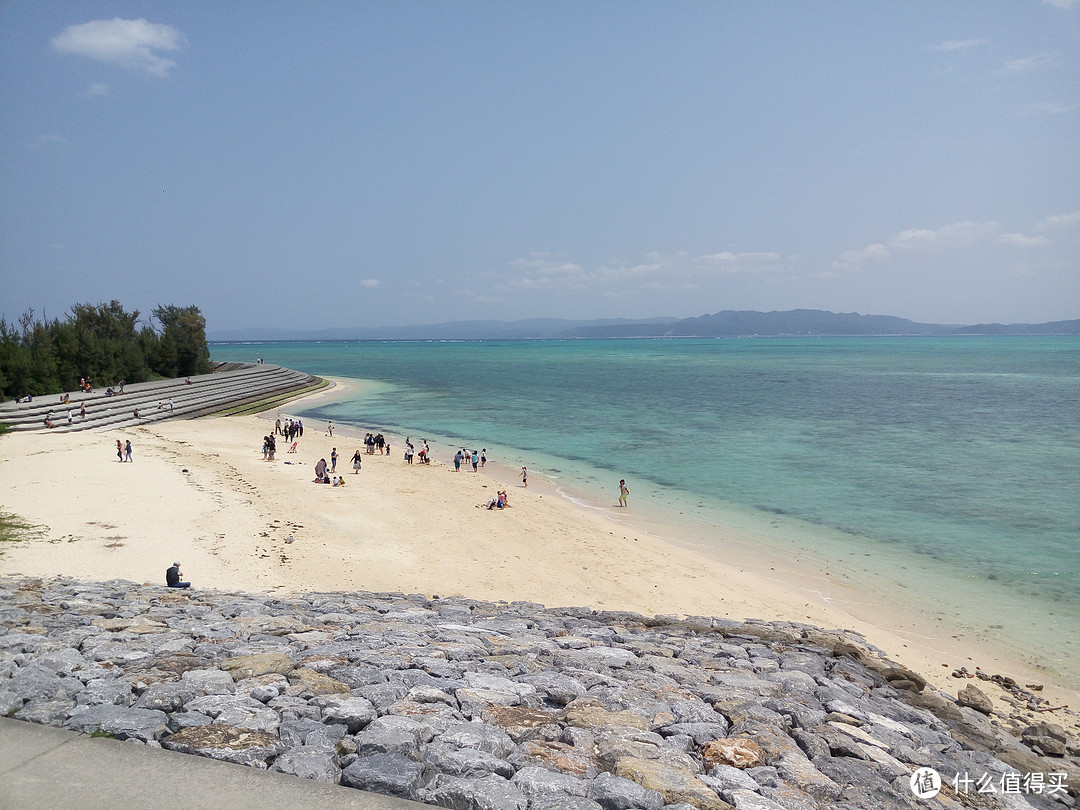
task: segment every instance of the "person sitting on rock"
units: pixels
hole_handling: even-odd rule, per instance
[[[166,580],[168,588],[189,588],[192,584],[181,580],[182,575],[179,568],[180,563],[175,561],[172,566],[167,569],[166,574]]]

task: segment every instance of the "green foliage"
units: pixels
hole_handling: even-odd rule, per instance
[[[127,312],[117,300],[105,304],[76,304],[64,319],[37,321],[32,310],[27,310],[15,325],[0,317],[0,400],[13,396],[52,394],[76,389],[80,378],[91,378],[96,387],[115,385],[122,380],[130,384],[156,378],[208,373],[211,368],[205,332],[205,319],[197,307],[159,306],[151,314],[161,326],[157,331],[151,323],[140,322],[138,310]]]
[[[43,527],[31,524],[11,514],[0,512],[0,543],[9,542],[15,542],[30,537],[40,537],[44,531]]]

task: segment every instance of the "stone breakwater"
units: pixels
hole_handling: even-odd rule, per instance
[[[287,597],[168,589],[116,580],[103,583],[0,578],[0,714],[374,791],[445,807],[484,810],[690,810],[787,810],[921,808],[909,778],[919,768],[934,767],[945,783],[934,802],[945,807],[1075,807],[1076,773],[1073,759],[1040,757],[975,710],[927,688],[919,676],[889,661],[855,635],[794,624],[642,616],[628,613],[381,593],[319,593]],[[993,785],[994,794],[951,780],[954,774]],[[1043,745],[1059,736],[1050,725]]]

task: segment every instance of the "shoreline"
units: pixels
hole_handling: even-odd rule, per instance
[[[0,484],[6,510],[49,529],[44,536],[10,545],[0,557],[0,573],[158,582],[175,557],[194,586],[268,593],[359,590],[452,595],[495,601],[533,601],[549,607],[588,606],[598,610],[627,610],[643,614],[790,621],[852,631],[952,696],[967,682],[950,677],[960,666],[1013,677],[1019,684],[1042,683],[1041,695],[1056,705],[1080,703],[1076,690],[1018,662],[971,642],[920,637],[916,616],[898,616],[890,607],[857,618],[843,608],[871,596],[846,583],[830,582],[831,598],[800,562],[770,551],[765,559],[752,559],[753,537],[734,528],[724,536],[741,549],[725,561],[681,544],[673,529],[579,503],[537,473],[523,489],[513,469],[490,462],[483,471],[454,473],[440,447],[430,468],[404,464],[399,455],[364,455],[361,473],[353,476],[350,458],[361,437],[307,426],[298,454],[287,454],[283,442],[275,463],[263,462],[260,449],[267,420],[354,391],[354,382],[331,378],[335,386],[260,415],[165,422],[129,430],[58,435],[13,433],[0,440]],[[337,445],[344,489],[311,483],[312,467]],[[504,486],[510,493],[510,508],[500,513],[474,508]],[[120,435],[133,439],[135,463],[117,463],[110,449]],[[1056,714],[1042,717],[1075,728],[1075,718]],[[1005,714],[1013,710],[993,691],[994,701]]]
[[[577,492],[558,477],[549,477],[542,469],[530,467],[530,489],[544,486],[544,493],[560,497],[584,514],[614,523],[627,541],[648,535],[655,542],[689,552],[693,557],[717,563],[725,570],[737,569],[750,585],[758,612],[733,618],[802,621],[827,629],[846,629],[859,633],[896,660],[919,672],[938,688],[955,693],[963,682],[950,676],[957,668],[1007,674],[1023,684],[1037,683],[1075,708],[1080,702],[1080,670],[1069,680],[1067,667],[1044,667],[1019,658],[1014,640],[979,638],[984,628],[963,624],[940,604],[919,611],[901,585],[878,574],[860,571],[849,564],[776,543],[763,527],[745,520],[744,514],[720,524],[702,523],[695,525],[680,512],[615,508],[614,496],[605,505],[592,493]],[[364,382],[348,378],[328,378],[342,387],[321,392],[324,400],[344,398]],[[496,471],[505,486],[520,486],[516,467],[489,460],[488,469]],[[716,533],[724,539],[722,548],[702,541],[702,532]],[[455,449],[449,445],[434,449],[436,459],[448,460]],[[787,527],[788,531],[807,532],[815,528],[795,523]]]

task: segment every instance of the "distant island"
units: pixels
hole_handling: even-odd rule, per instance
[[[255,341],[362,340],[473,340],[715,337],[720,338],[759,337],[890,336],[1021,335],[1080,335],[1080,319],[1033,324],[995,324],[956,325],[920,323],[894,316],[835,313],[821,310],[797,309],[768,312],[727,310],[694,318],[607,319],[597,320],[534,319],[511,321],[459,321],[435,324],[391,327],[364,327],[297,330],[263,327],[208,332],[207,339],[217,342]]]

